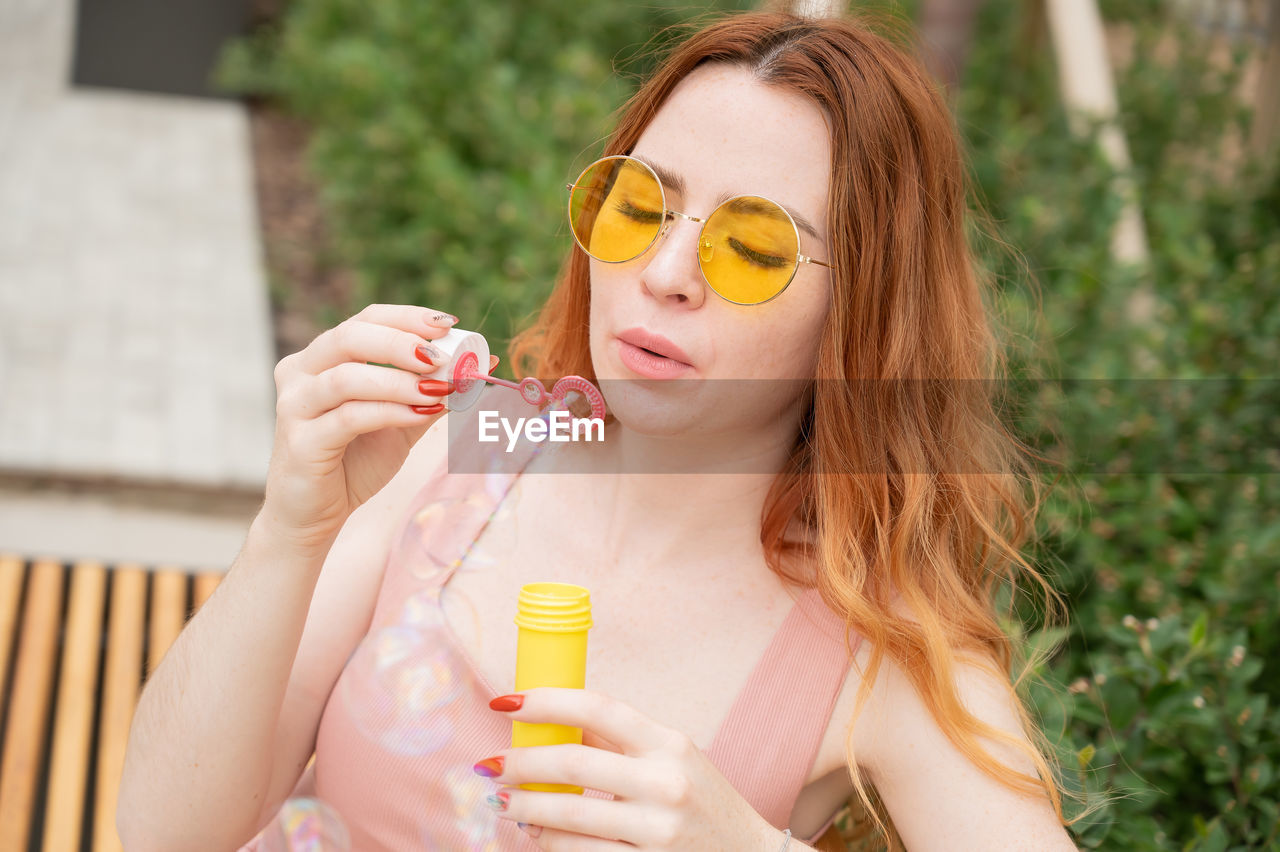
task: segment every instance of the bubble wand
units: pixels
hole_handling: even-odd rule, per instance
[[[517,391],[526,403],[540,408],[549,400],[563,402],[571,392],[580,394],[590,406],[590,417],[603,419],[606,413],[604,398],[599,389],[587,379],[575,375],[565,376],[556,381],[549,392],[539,378],[527,377],[514,382],[487,374],[479,366],[489,361],[489,347],[483,335],[454,327],[443,337],[431,343],[446,359],[428,375],[449,377],[455,390],[449,395],[447,405],[450,411],[465,410],[475,404],[485,383],[501,386]]]

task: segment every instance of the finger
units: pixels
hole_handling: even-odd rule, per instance
[[[379,366],[345,362],[325,371],[319,375],[302,377],[281,393],[276,407],[279,416],[303,418],[317,417],[351,400],[398,402],[410,406],[429,406],[442,402],[447,395],[453,392],[452,383],[434,378],[423,378],[417,374],[399,370],[389,370]]]
[[[431,333],[425,325],[417,332],[352,318],[322,333],[296,356],[295,369],[315,376],[344,362],[388,364],[410,372],[428,374],[438,370],[446,359],[444,353],[431,342]]]
[[[538,839],[541,847],[548,850],[563,849],[615,850],[629,847],[632,839],[639,840],[653,833],[646,824],[655,818],[652,810],[636,804],[579,795],[525,790],[511,786],[500,791],[490,799],[491,804],[496,800],[505,803],[500,812],[502,817],[532,825],[542,826],[543,830]],[[555,845],[550,832],[566,833],[585,836],[580,838],[560,838],[560,843],[580,843],[585,845]]]
[[[624,702],[605,694],[584,689],[542,687],[524,691],[520,709],[505,712],[511,719],[532,723],[554,723],[588,730],[620,747],[625,754],[634,755],[648,754],[666,748],[683,735],[655,721]]]
[[[382,304],[370,304],[353,316],[364,321],[390,326],[417,333],[424,324],[431,330],[438,330],[441,334],[433,334],[433,339],[446,333],[448,329],[458,322],[458,318],[446,312],[432,308],[410,305]]]
[[[417,416],[417,422],[409,427],[402,427],[409,448],[415,446],[418,442],[429,429],[439,427],[447,433],[448,426],[447,422],[449,411],[446,407],[436,413],[435,406],[424,408],[416,408],[412,409]]]
[[[588,836],[560,830],[531,825],[524,832],[534,838],[538,848],[547,852],[596,852],[601,849],[610,852],[618,850],[632,850],[636,848],[634,844]]]
[[[488,371],[489,374],[492,374],[498,364],[500,360],[498,356],[490,355],[490,363]]]
[[[583,735],[582,744],[587,746],[621,754],[623,751],[619,746],[589,730],[583,730]]]
[[[568,784],[605,791],[625,799],[653,798],[656,794],[665,802],[667,789],[676,785],[665,777],[669,770],[657,763],[583,745],[561,744],[512,748],[477,765],[477,771],[504,785],[539,783]],[[501,768],[500,774],[493,775],[494,770]]]
[[[306,458],[318,458],[342,452],[356,436],[386,428],[420,427],[424,420],[433,421],[444,413],[443,404],[437,410],[433,405],[417,411],[400,403],[352,400],[316,418],[301,421],[296,425],[293,443]]]

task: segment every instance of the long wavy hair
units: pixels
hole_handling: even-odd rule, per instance
[[[885,655],[894,661],[912,682],[949,739],[978,766],[1014,791],[1045,795],[1066,825],[1054,751],[1032,720],[1017,689],[1038,660],[1025,660],[1023,644],[1007,635],[999,620],[1001,586],[1017,593],[1020,578],[1044,593],[1049,622],[1065,621],[1065,608],[1053,587],[1020,552],[1029,539],[1039,495],[1024,449],[1001,423],[992,389],[1006,368],[984,298],[991,286],[966,238],[966,172],[950,110],[913,49],[902,48],[867,15],[811,20],[780,13],[741,13],[714,21],[678,44],[624,107],[603,154],[628,154],[679,82],[703,63],[727,63],[750,70],[759,82],[811,98],[830,118],[832,159],[828,216],[833,298],[820,343],[812,401],[785,469],[776,477],[764,505],[760,534],[769,567],[789,582],[816,587],[829,607],[869,641],[872,651],[856,702],[860,714]],[[573,250],[539,316],[511,344],[517,374],[594,376],[589,349],[589,262],[584,253]],[[953,678],[962,657],[1001,677],[1018,711],[1027,740],[1017,740],[971,715],[960,700]],[[845,745],[856,795],[892,849],[901,842],[858,770],[850,736]],[[1015,771],[988,753],[980,736],[1025,752],[1039,777]],[[804,543],[787,537],[796,526],[808,532]],[[794,569],[797,554],[810,567],[806,577]],[[1026,664],[1015,680],[1014,663]]]

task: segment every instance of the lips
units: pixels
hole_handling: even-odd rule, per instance
[[[618,339],[624,342],[648,351],[654,354],[674,361],[686,366],[691,366],[689,356],[671,341],[660,335],[649,332],[641,328],[633,328],[624,331],[617,335]]]

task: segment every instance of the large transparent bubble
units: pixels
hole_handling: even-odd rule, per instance
[[[454,852],[501,852],[503,848],[498,833],[501,820],[485,802],[485,798],[496,789],[493,783],[475,774],[469,766],[457,766],[445,772],[443,777],[448,799],[437,804],[450,819],[447,827],[441,830],[441,835],[447,836],[447,841],[429,829],[424,833],[423,842],[426,849]]]
[[[348,830],[334,809],[317,799],[311,798],[293,798],[284,803],[272,824],[263,832],[259,852],[349,852],[351,845]]]
[[[407,624],[394,624],[377,630],[363,641],[349,664],[349,670],[340,681],[339,691],[352,723],[371,741],[392,753],[409,756],[427,754],[442,748],[453,735],[455,706],[471,687],[472,676],[469,668],[457,655],[441,628],[425,629]],[[419,611],[429,618],[425,603],[420,602]]]
[[[474,548],[476,538],[494,518],[504,518],[509,510],[504,508],[507,502],[501,500],[509,477],[502,475],[486,475],[484,487],[464,497],[443,497],[428,502],[415,512],[413,522],[419,545],[409,565],[410,573],[418,580],[437,587],[443,585],[450,570],[458,568],[465,561],[471,567],[482,567],[494,564],[490,555]]]

